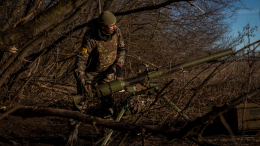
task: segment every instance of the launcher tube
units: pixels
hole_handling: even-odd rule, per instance
[[[131,78],[126,80],[127,81],[117,80],[113,81],[108,83],[102,84],[96,87],[98,97],[105,96],[124,89],[124,87],[131,85],[134,85],[138,83],[142,83],[147,81],[148,80],[152,79],[171,73],[175,72],[191,67],[207,62],[219,59],[219,58],[227,56],[233,54],[233,53],[232,49],[231,49],[220,52],[197,59],[191,61],[186,63],[170,67],[163,69],[159,69],[158,71],[154,71],[147,73],[149,74],[145,73],[140,74],[136,77]]]

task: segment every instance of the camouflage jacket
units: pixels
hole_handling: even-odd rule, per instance
[[[98,72],[97,68],[99,60],[97,59],[101,58],[97,56],[98,49],[98,45],[97,42],[103,42],[104,45],[112,39],[115,38],[117,39],[116,43],[117,47],[116,54],[116,59],[114,63],[113,64],[117,63],[118,64],[122,67],[124,65],[125,55],[125,47],[122,35],[120,30],[118,27],[108,40],[103,40],[103,39],[98,28],[97,19],[92,19],[94,20],[89,21],[87,26],[87,30],[84,36],[82,45],[77,55],[76,64],[75,74],[77,79],[84,79],[86,78],[85,73],[88,72]],[[116,37],[114,36],[112,35],[116,35]]]

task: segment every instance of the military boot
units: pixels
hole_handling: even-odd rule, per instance
[[[100,112],[100,117],[106,119],[112,119],[112,117],[114,113],[113,107],[114,103],[114,98],[113,100],[112,95],[107,95],[109,96],[102,97],[101,101]]]
[[[67,143],[66,145],[69,146],[73,146],[76,142],[78,138],[78,127],[79,127],[81,122],[79,122],[73,119],[69,119],[69,128],[70,126],[68,134],[66,139]]]
[[[107,95],[109,96],[102,97],[101,100],[100,115],[100,117],[108,120],[113,120],[114,110],[113,111],[114,99],[113,100],[112,95]],[[109,132],[109,128],[102,127],[100,132],[100,136],[102,137],[106,136]]]

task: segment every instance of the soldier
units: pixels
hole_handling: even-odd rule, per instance
[[[121,70],[124,63],[125,53],[125,47],[120,29],[116,25],[116,18],[111,12],[107,11],[103,11],[98,18],[89,21],[88,24],[87,30],[84,36],[82,45],[77,56],[76,63],[75,75],[77,80],[77,84],[78,94],[84,95],[86,92],[86,90],[90,90],[98,84],[109,82],[116,79],[121,79]],[[113,110],[114,100],[111,95],[101,98],[101,110],[103,114],[100,117],[110,119],[113,114]],[[77,139],[77,128],[80,124],[73,124],[77,126],[75,127],[73,139]],[[76,122],[72,120],[71,122]],[[69,125],[73,125],[72,123]]]

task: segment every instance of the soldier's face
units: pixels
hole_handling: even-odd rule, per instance
[[[115,22],[114,24],[113,24],[106,26],[102,25],[104,26],[101,26],[102,31],[108,34],[112,34],[115,30],[117,27]]]

